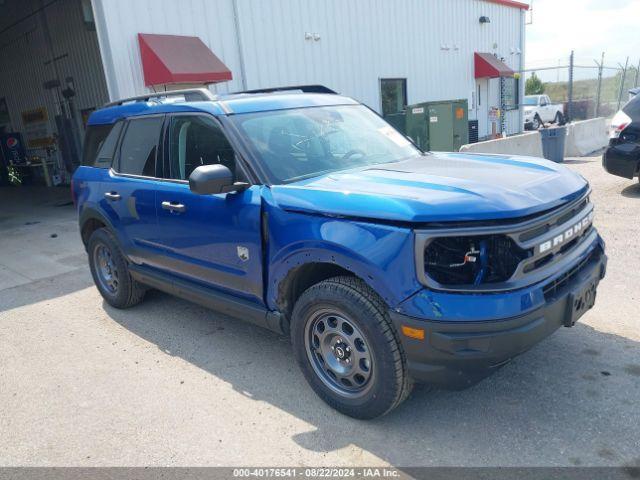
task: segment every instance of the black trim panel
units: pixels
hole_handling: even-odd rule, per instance
[[[282,325],[282,315],[278,312],[269,311],[265,308],[250,302],[197,284],[192,282],[165,274],[140,265],[130,264],[129,268],[132,276],[141,283],[217,311],[222,314],[248,322],[273,331],[279,334],[283,334]]]

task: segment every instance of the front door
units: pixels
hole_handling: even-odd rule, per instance
[[[243,191],[214,195],[199,195],[191,192],[188,183],[189,174],[200,165],[220,163],[230,168],[239,179],[243,179],[243,174],[236,164],[236,155],[214,116],[203,114],[179,114],[171,117],[166,134],[163,168],[163,180],[158,183],[156,195],[156,207],[158,218],[157,234],[154,240],[164,251],[162,258],[162,268],[170,272],[205,285],[241,295],[256,301],[262,301],[261,190],[262,186],[253,186]]]

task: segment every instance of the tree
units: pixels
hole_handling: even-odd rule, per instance
[[[543,94],[545,89],[545,85],[544,84],[537,75],[533,72],[530,78],[527,79],[525,85],[525,95],[536,95]]]

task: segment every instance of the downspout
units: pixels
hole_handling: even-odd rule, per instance
[[[522,106],[523,105],[525,90],[525,77],[524,73],[525,65],[525,46],[526,24],[526,11],[521,8],[520,35],[520,66],[519,70],[522,72],[518,86],[519,91],[518,96],[519,103],[518,108],[518,117],[519,121],[518,128],[518,133],[522,133],[524,125],[524,114]]]
[[[242,90],[247,90],[246,74],[245,67],[245,63],[243,50],[242,43],[242,38],[240,30],[240,24],[239,17],[237,0],[232,0],[233,8],[233,12],[235,28],[236,40],[238,50],[238,54],[240,66],[240,74],[241,80]]]

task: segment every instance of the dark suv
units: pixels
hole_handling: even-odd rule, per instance
[[[604,169],[611,174],[631,179],[638,176],[640,172],[640,95],[636,95],[613,117],[611,124],[610,143],[603,155],[602,161]]]
[[[597,286],[605,271],[604,243],[592,224],[594,208],[585,179],[563,166],[537,158],[449,153],[424,153],[368,108],[347,97],[300,88],[295,91],[251,93],[214,97],[206,90],[154,95],[121,101],[92,113],[85,142],[84,165],[75,172],[73,183],[81,230],[95,284],[108,303],[121,309],[140,303],[148,287],[160,289],[291,337],[293,355],[316,393],[338,410],[354,417],[371,418],[388,412],[408,396],[414,380],[456,389],[473,385],[562,326],[570,327],[594,304]]]

